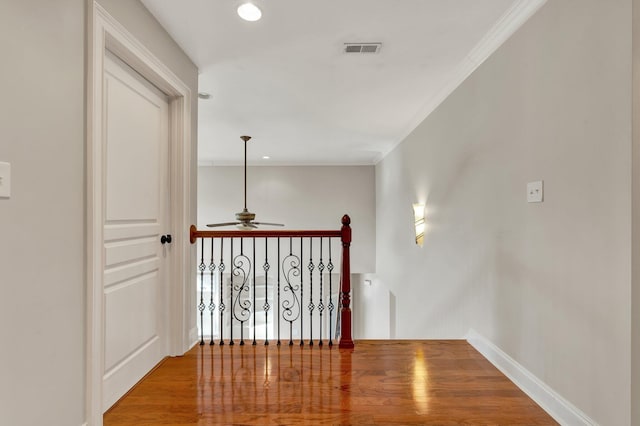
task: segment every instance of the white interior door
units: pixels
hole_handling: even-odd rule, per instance
[[[104,195],[104,338],[103,412],[109,408],[160,361],[168,355],[167,298],[168,257],[170,253],[170,244],[161,244],[161,235],[169,233],[169,182],[168,135],[169,106],[167,97],[112,54],[107,54],[105,60],[103,125]]]

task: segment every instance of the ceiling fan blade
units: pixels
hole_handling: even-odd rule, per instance
[[[258,222],[251,222],[254,224],[259,225],[276,226],[286,226],[283,224],[276,223]]]
[[[205,225],[208,227],[218,227],[235,225],[239,224],[242,222],[235,221],[235,222],[218,223],[210,224]]]

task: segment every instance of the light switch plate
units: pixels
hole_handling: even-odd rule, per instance
[[[0,198],[10,198],[11,194],[11,170],[10,163],[0,162]]]
[[[543,181],[528,182],[527,186],[527,202],[532,203],[544,202],[543,193],[544,189],[543,188]]]

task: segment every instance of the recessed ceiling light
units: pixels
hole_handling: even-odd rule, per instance
[[[270,156],[263,156],[262,159],[266,160],[270,159]]]
[[[245,3],[238,7],[237,12],[239,16],[243,19],[247,21],[256,21],[260,19],[262,15],[261,11],[258,7],[253,4],[248,2],[249,3]]]

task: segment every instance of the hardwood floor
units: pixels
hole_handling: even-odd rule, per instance
[[[105,426],[130,425],[203,425],[260,424],[303,425],[321,424],[342,425],[357,424],[368,425],[413,424],[436,425],[549,425],[557,423],[468,344],[464,341],[358,341],[354,351],[344,351],[326,346],[250,346],[196,346],[183,357],[167,359],[103,416]]]

